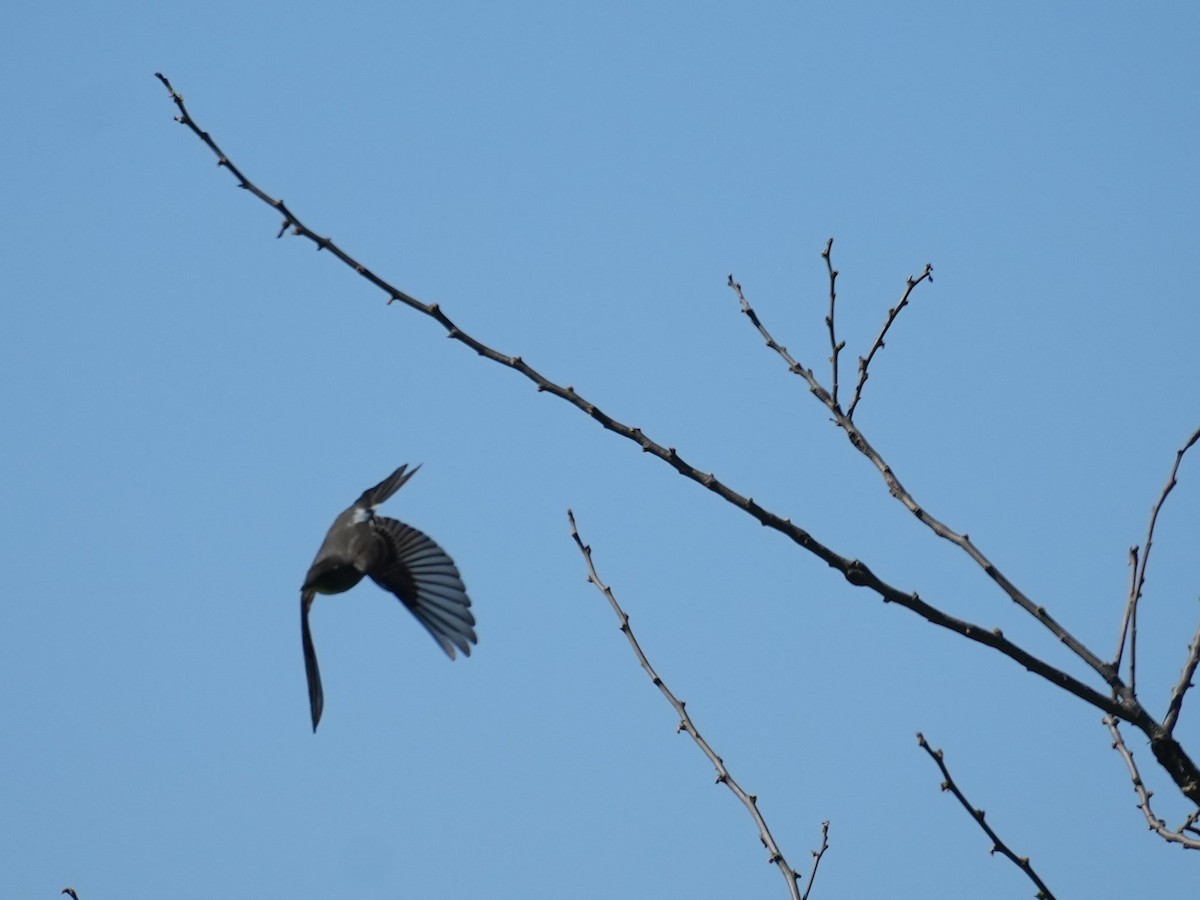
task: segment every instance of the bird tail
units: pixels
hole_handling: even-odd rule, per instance
[[[313,729],[315,734],[323,711],[323,692],[318,664],[309,624],[309,612],[315,597],[315,592],[309,589],[301,592],[302,637],[309,698]]]
[[[372,509],[380,505],[397,492],[420,468],[420,463],[409,471],[407,464],[401,466],[377,485],[365,491],[355,503],[356,507]]]

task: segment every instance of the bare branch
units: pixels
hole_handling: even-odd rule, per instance
[[[765,327],[748,301],[739,282],[730,274],[726,285],[734,291],[739,300],[741,310],[750,320],[764,339],[767,346],[782,358],[792,373],[801,376],[807,383],[810,391],[827,407],[836,412],[837,406],[832,397],[815,377],[811,369],[807,369],[792,356],[784,345],[779,344]]]
[[[1184,664],[1180,679],[1173,690],[1166,714],[1162,723],[1164,732],[1168,735],[1172,734],[1177,723],[1185,694],[1193,685],[1193,678],[1200,661],[1200,629],[1199,627],[1192,640],[1187,658]]]
[[[1158,517],[1166,500],[1177,484],[1177,476],[1184,457],[1187,453],[1200,439],[1200,428],[1198,428],[1178,451],[1171,472],[1160,496],[1153,507],[1146,540],[1142,554],[1135,595],[1140,597],[1143,592],[1146,576],[1146,572],[1151,552],[1153,537]]]
[[[890,466],[871,445],[857,425],[832,402],[831,396],[817,380],[812,371],[793,358],[786,348],[775,340],[746,298],[741,286],[730,276],[729,285],[737,294],[742,312],[751,320],[770,348],[782,358],[792,373],[800,376],[807,382],[809,389],[832,413],[835,423],[845,431],[853,446],[873,463],[883,476],[890,492],[936,534],[956,545],[969,555],[1010,598],[1036,619],[1104,679],[1116,695],[1123,696],[1126,691],[1112,666],[1104,662],[1056,621],[1042,606],[1036,604],[1014,585],[971,541],[968,535],[956,533],[922,507],[902,484]],[[921,279],[910,279],[910,291]]]
[[[864,562],[840,555],[813,537],[810,533],[727,486],[717,478],[688,464],[675,449],[651,440],[640,429],[618,421],[577,393],[573,387],[552,382],[517,356],[506,356],[461,330],[436,304],[425,304],[374,274],[326,237],[321,237],[302,223],[281,200],[275,200],[247,180],[206,133],[199,128],[165,75],[157,74],[181,113],[176,120],[190,128],[218,157],[219,165],[230,170],[243,188],[285,216],[280,235],[288,229],[327,251],[389,296],[388,302],[399,301],[439,322],[448,335],[485,358],[516,371],[534,383],[539,390],[560,398],[599,422],[601,426],[633,442],[686,477],[787,538],[840,572],[851,584],[869,589],[887,603],[896,603],[932,623],[999,652],[1040,677],[1106,713],[1130,722],[1150,737],[1155,756],[1186,795],[1200,802],[1200,770],[1174,739],[1162,734],[1161,727],[1112,674],[1105,678],[1114,696],[1107,696],[1006,639],[999,629],[992,630],[952,616],[877,577]],[[1080,645],[1039,607],[1033,607],[968,541],[967,545],[990,576],[1072,647]],[[850,421],[837,412],[837,419],[859,449],[875,461],[897,494],[928,524],[929,517],[916,505]],[[792,360],[791,369],[805,378],[814,394],[832,409],[830,396],[811,373]],[[791,361],[786,349],[775,343],[743,298],[744,309],[771,346]],[[730,277],[730,285],[742,296],[740,287]]]
[[[1139,566],[1139,549],[1136,545],[1129,550],[1129,560],[1131,572],[1131,580],[1127,603],[1123,614],[1117,649],[1114,657],[1113,668],[1119,673],[1128,635],[1134,626],[1134,614]],[[1131,667],[1131,679],[1130,693],[1136,697],[1135,685],[1132,680],[1136,672],[1135,667]]]
[[[927,264],[923,273],[918,278],[908,277],[906,289],[901,300],[896,307],[889,309],[886,321],[866,357],[860,357],[859,366],[859,376],[853,399],[846,413],[846,419],[851,420],[860,401],[865,384],[869,377],[869,366],[876,353],[884,347],[884,339],[901,311],[907,306],[913,291],[917,285],[926,280],[932,282],[932,264]]]
[[[588,579],[606,598],[620,622],[620,629],[625,635],[642,668],[679,715],[680,721],[677,731],[686,731],[717,770],[717,784],[725,784],[747,809],[758,827],[760,839],[769,854],[769,862],[777,865],[785,880],[793,900],[802,900],[799,884],[799,876],[787,863],[757,805],[757,797],[746,792],[731,775],[723,760],[701,735],[686,708],[686,703],[676,697],[655,670],[640,645],[630,625],[629,617],[623,610],[610,587],[602,581],[595,567],[590,546],[583,543],[572,511],[568,510],[572,538],[580,549],[588,570]]]
[[[1139,603],[1136,594],[1131,600],[1129,607],[1130,612],[1129,619],[1130,626],[1129,639],[1129,692],[1132,697],[1137,697],[1136,685],[1137,667],[1138,615],[1137,617]]]
[[[1139,566],[1136,547],[1131,552],[1135,571],[1129,597],[1125,619],[1129,635],[1130,663],[1130,685],[1132,690],[1136,682],[1136,631],[1138,606],[1143,595],[1147,569],[1151,553],[1154,533],[1159,515],[1168,497],[1177,484],[1177,476],[1184,457],[1190,448],[1200,441],[1200,429],[1197,429],[1183,446],[1177,451],[1174,464],[1164,487],[1152,510],[1145,543],[1141,556]],[[1118,649],[1117,667],[1120,663],[1120,651],[1124,644],[1125,637],[1123,633],[1121,644]]]
[[[1120,732],[1117,719],[1107,715],[1102,721],[1108,727],[1113,738],[1113,746],[1122,756],[1127,766],[1134,789],[1139,799],[1138,805],[1146,818],[1149,828],[1169,842],[1177,843],[1188,849],[1200,849],[1200,840],[1187,837],[1183,832],[1189,829],[1200,814],[1200,810],[1195,813],[1176,831],[1170,830],[1164,821],[1156,817],[1150,805],[1152,792],[1147,789],[1141,777],[1132,752],[1127,747]]]
[[[835,323],[836,289],[836,280],[839,273],[832,267],[831,252],[834,238],[830,237],[821,255],[826,262],[829,278],[829,290],[830,300],[829,313],[825,320],[829,331],[831,348],[832,388],[832,402],[834,406],[838,406],[839,380],[839,356],[841,351],[845,346],[845,342],[838,342],[836,338]]]
[[[830,822],[827,820],[822,823],[822,843],[819,849],[811,852],[814,858],[812,867],[809,878],[809,884],[803,895],[802,900],[809,900],[810,894],[813,888],[818,867],[823,857],[829,846],[828,841],[828,835]]]
[[[1194,812],[1193,812],[1178,830],[1181,832],[1187,831],[1200,836],[1200,830],[1195,827],[1197,822],[1200,821],[1200,807]]]
[[[985,820],[985,812],[972,806],[951,776],[945,763],[942,749],[933,750],[922,733],[918,732],[917,736],[919,744],[937,764],[944,778],[941,789],[952,793],[994,844],[990,852],[994,854],[998,852],[1005,856],[1017,866],[1035,885],[1038,889],[1037,897],[1041,900],[1054,900],[1054,896],[1033,868],[1028,857],[1018,857],[1005,843]]]

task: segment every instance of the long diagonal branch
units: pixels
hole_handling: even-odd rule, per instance
[[[437,321],[451,337],[488,359],[518,372],[535,384],[537,389],[560,398],[597,421],[604,428],[639,445],[641,449],[671,466],[681,475],[707,489],[767,527],[783,535],[842,574],[853,585],[867,588],[886,602],[894,603],[938,626],[1002,653],[1029,671],[1108,714],[1131,722],[1155,741],[1162,737],[1160,726],[1141,705],[1126,696],[1118,699],[1100,692],[1005,638],[999,629],[992,630],[952,616],[922,600],[918,594],[905,592],[881,580],[862,561],[840,555],[803,529],[727,486],[711,473],[702,472],[684,460],[675,449],[652,440],[639,429],[618,421],[575,391],[573,386],[552,382],[517,356],[504,355],[461,330],[436,304],[426,304],[385,281],[341,249],[329,237],[322,237],[299,221],[282,200],[275,200],[251,182],[188,113],[182,97],[163,74],[156,73],[179,111],[176,120],[190,129],[218,157],[218,165],[229,170],[243,188],[285,217],[278,236],[290,231],[313,242],[320,251],[324,249],[387,295],[389,303],[398,301]],[[1200,799],[1200,771],[1175,741],[1158,741],[1156,755],[1185,793]],[[811,391],[827,399],[828,394],[806,369]]]
[[[600,577],[594,564],[590,546],[583,542],[578,530],[573,512],[568,510],[572,538],[582,553],[588,572],[588,581],[596,587],[607,600],[620,622],[620,628],[643,669],[680,717],[678,731],[684,731],[689,735],[713,765],[717,773],[717,783],[725,784],[746,808],[759,830],[760,839],[769,854],[769,862],[777,865],[788,885],[792,900],[801,900],[809,894],[806,890],[802,896],[799,886],[799,875],[786,861],[759,809],[756,796],[745,791],[732,776],[723,760],[701,734],[686,709],[686,702],[678,699],[654,669],[631,628],[628,614],[623,610],[610,587]],[[828,823],[824,823],[822,855],[825,848]],[[812,867],[814,876],[820,855]]]

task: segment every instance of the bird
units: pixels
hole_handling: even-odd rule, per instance
[[[74,900],[79,900],[77,893],[73,887],[66,887],[59,893],[68,895]]]
[[[410,470],[405,463],[377,485],[368,489],[335,519],[305,577],[301,590],[302,639],[313,732],[317,730],[325,702],[309,620],[310,610],[317,594],[338,594],[351,589],[366,576],[399,599],[453,661],[457,650],[467,657],[478,640],[469,597],[458,570],[450,556],[426,534],[398,520],[377,515],[375,510],[392,496],[420,469],[420,464]]]

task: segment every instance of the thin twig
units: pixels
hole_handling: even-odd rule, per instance
[[[804,378],[810,391],[833,415],[835,423],[844,430],[853,446],[876,466],[892,494],[938,536],[951,542],[967,553],[1010,598],[1039,622],[1100,676],[1110,688],[1113,700],[1124,712],[1108,714],[1131,722],[1149,737],[1156,758],[1185,796],[1200,804],[1200,771],[1172,735],[1153,719],[1138,700],[1134,691],[1121,680],[1118,665],[1105,662],[1055,620],[1043,606],[1037,605],[1011,582],[965,534],[958,534],[925,510],[902,484],[890,466],[871,445],[856,424],[833,403],[830,394],[818,381],[811,370],[796,360],[765,326],[746,297],[741,285],[730,275],[728,285],[737,295],[741,309],[765,340],[767,346],[783,359],[790,372]],[[1155,510],[1154,517],[1174,484],[1174,476],[1184,453],[1200,439],[1200,428],[1178,453],[1171,478]],[[1144,574],[1146,558],[1142,556],[1142,570]]]
[[[903,308],[908,305],[911,296],[917,285],[926,280],[932,282],[933,264],[927,264],[923,273],[918,278],[908,277],[907,286],[900,302],[893,308],[889,309],[886,321],[866,357],[860,357],[859,366],[859,376],[852,401],[846,413],[846,419],[851,420],[860,401],[865,384],[869,377],[869,366],[876,353],[884,347],[884,339]]]
[[[981,809],[974,808],[952,778],[945,763],[943,751],[939,749],[935,751],[928,743],[922,733],[918,732],[917,736],[919,744],[937,764],[944,778],[941,789],[952,793],[986,834],[992,842],[991,854],[999,852],[1013,862],[1037,887],[1039,900],[1054,900],[1054,896],[1033,868],[1028,857],[1018,857],[1005,843],[985,820],[985,812]]]
[[[440,323],[449,338],[459,341],[487,359],[517,371],[536,385],[537,389],[560,398],[592,418],[604,428],[631,441],[678,472],[790,540],[841,573],[853,585],[866,588],[888,603],[895,603],[934,624],[1001,653],[1033,673],[1104,712],[1129,721],[1151,738],[1156,757],[1185,794],[1200,802],[1200,770],[1174,738],[1161,739],[1161,728],[1144,707],[1122,694],[1123,687],[1117,680],[1113,698],[1105,695],[1005,638],[999,629],[992,630],[952,616],[922,600],[917,593],[907,593],[877,577],[863,561],[842,556],[814,538],[810,533],[727,486],[711,473],[705,473],[687,463],[674,448],[653,441],[639,429],[616,420],[576,392],[573,386],[552,382],[517,356],[506,356],[462,331],[436,304],[426,304],[388,283],[343,251],[330,238],[320,236],[304,225],[281,201],[272,198],[249,181],[190,116],[181,97],[164,75],[157,74],[180,113],[175,119],[193,131],[217,156],[219,165],[230,170],[241,186],[285,217],[279,236],[288,230],[313,242],[319,250],[325,250],[388,295],[388,303],[399,301]],[[828,405],[830,396],[809,371],[794,364],[794,371],[805,376],[813,393]],[[749,309],[748,313],[768,339],[769,346],[777,346]],[[884,466],[885,478],[894,478]],[[787,359],[786,348],[777,347]]]
[[[1196,823],[1200,820],[1200,809],[1196,809],[1188,818],[1178,829],[1180,833],[1187,831],[1196,834],[1200,837],[1200,830],[1195,827]]]
[[[1182,670],[1181,676],[1172,692],[1167,711],[1162,724],[1164,732],[1168,735],[1172,734],[1179,718],[1185,693],[1193,686],[1193,678],[1200,662],[1200,628],[1198,628],[1189,647],[1189,653]]]
[[[1148,564],[1151,553],[1153,537],[1158,517],[1166,500],[1177,484],[1177,477],[1182,461],[1187,453],[1200,439],[1200,428],[1198,428],[1177,452],[1173,466],[1167,481],[1157,501],[1153,507],[1146,540],[1142,554],[1137,586],[1135,592],[1137,596],[1141,596],[1143,592]]]
[[[1128,597],[1123,615],[1116,653],[1112,664],[1114,669],[1119,672],[1127,640],[1133,621],[1139,566],[1139,547],[1131,546],[1129,553],[1129,561],[1131,573]],[[1131,683],[1131,694],[1136,695],[1135,685]],[[1135,673],[1131,669],[1131,676]]]
[[[787,884],[793,900],[802,900],[799,884],[799,875],[789,866],[758,807],[756,795],[749,794],[733,778],[723,760],[703,737],[686,709],[686,702],[678,699],[654,669],[631,628],[629,617],[621,607],[610,587],[601,579],[594,564],[590,546],[582,542],[573,512],[568,510],[572,538],[582,553],[588,572],[587,580],[597,588],[607,600],[620,622],[620,629],[625,635],[642,668],[679,715],[680,721],[677,730],[687,732],[717,770],[717,784],[725,784],[747,809],[758,827],[760,839],[769,854],[769,862],[777,865]]]
[[[1142,551],[1139,565],[1135,557],[1135,577],[1128,601],[1126,619],[1129,630],[1130,672],[1130,687],[1134,687],[1136,679],[1136,635],[1137,611],[1144,589],[1155,529],[1159,515],[1168,497],[1177,484],[1177,476],[1184,457],[1190,448],[1200,441],[1200,429],[1197,429],[1183,446],[1177,451],[1172,469],[1165,485],[1152,510],[1145,543]],[[1115,665],[1120,666],[1119,654]]]
[[[747,299],[741,285],[730,276],[728,284],[738,297],[741,309],[765,339],[767,346],[782,358],[791,372],[804,378],[811,392],[832,412],[835,423],[845,431],[853,446],[869,459],[883,475],[891,493],[936,534],[963,549],[1009,597],[1037,620],[1101,676],[1113,691],[1124,699],[1125,691],[1112,666],[1104,662],[1056,621],[1042,606],[1036,604],[1015,586],[977,547],[966,534],[958,534],[928,512],[901,483],[891,467],[871,445],[856,424],[833,403],[831,396],[817,380],[812,371],[793,358],[786,348],[775,340]],[[909,279],[912,287],[921,280]]]
[[[1126,745],[1121,734],[1117,719],[1111,716],[1107,716],[1102,720],[1109,729],[1113,739],[1112,747],[1118,751],[1126,763],[1134,789],[1138,796],[1138,805],[1146,818],[1149,828],[1169,842],[1177,843],[1188,849],[1200,849],[1200,840],[1187,837],[1182,832],[1196,821],[1195,814],[1177,831],[1170,830],[1165,822],[1154,814],[1151,807],[1152,792],[1146,787],[1141,777],[1132,752]]]
[[[831,260],[831,252],[834,239],[830,237],[824,250],[821,254],[826,263],[829,277],[829,293],[830,299],[829,312],[825,320],[829,331],[831,348],[832,388],[832,402],[834,406],[838,406],[839,382],[839,356],[841,351],[845,346],[845,341],[838,342],[836,338],[835,321],[836,293],[836,282],[839,272],[833,268]]]
[[[823,857],[829,846],[828,841],[828,835],[830,822],[827,820],[822,823],[822,842],[820,848],[812,853],[814,858],[812,868],[809,877],[809,883],[807,888],[803,894],[802,900],[809,900],[810,894],[813,888],[818,867]]]
[[[1131,697],[1137,697],[1136,683],[1137,671],[1138,625],[1138,612],[1140,592],[1131,599],[1130,607],[1129,658],[1129,692]]]

